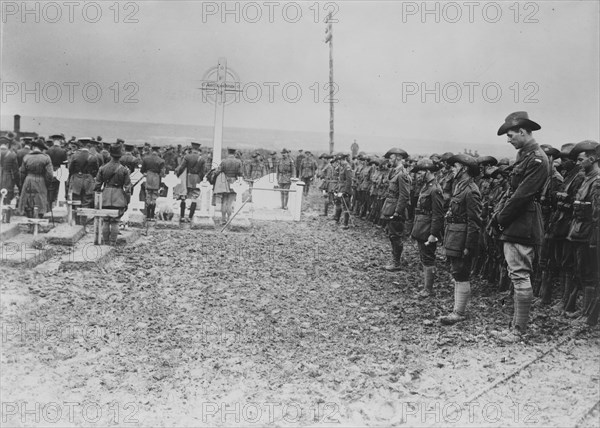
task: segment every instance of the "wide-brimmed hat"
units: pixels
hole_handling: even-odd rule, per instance
[[[156,145],[154,145],[150,148],[154,151],[160,151],[161,147],[162,146]]]
[[[412,171],[416,172],[421,170],[428,171],[437,171],[439,168],[438,164],[431,159],[429,158],[423,158],[418,160],[416,164],[413,166]]]
[[[596,152],[596,148],[598,147],[599,143],[591,140],[584,140],[584,141],[577,143],[573,148],[570,153],[570,158],[576,159],[580,152]]]
[[[440,158],[442,162],[447,162],[449,158],[450,158],[455,155],[451,152],[446,152],[442,154]]]
[[[51,140],[65,140],[65,138],[64,134],[54,134],[47,137]]]
[[[126,151],[133,151],[134,147],[134,145],[130,144],[124,144],[124,146],[123,146]]]
[[[190,143],[192,148],[192,149],[196,149],[199,150],[201,146],[201,144],[196,142],[192,142]]]
[[[561,146],[560,154],[561,158],[568,158],[570,157],[570,153],[575,145],[575,143],[566,143]]]
[[[551,157],[556,158],[560,156],[561,152],[557,149],[548,144],[543,144],[539,146],[545,153],[548,157]]]
[[[343,159],[347,159],[349,156],[349,154],[341,152],[339,152],[335,155],[335,159],[338,160]]]
[[[532,131],[536,131],[541,129],[541,126],[535,122],[529,119],[528,113],[523,111],[521,111],[512,113],[505,118],[505,122],[500,127],[497,132],[498,136],[505,134],[509,130],[513,128],[523,128]]]
[[[477,160],[477,161],[480,166],[494,166],[498,164],[498,160],[495,157],[491,156],[483,156],[475,159]]]
[[[31,141],[30,145],[33,147],[36,147],[40,149],[41,150],[48,150],[48,148],[43,140],[44,139],[39,139]]]
[[[400,156],[404,158],[408,158],[408,153],[404,150],[399,148],[393,147],[395,148],[392,148],[385,153],[384,158],[388,159],[393,154]]]
[[[285,148],[284,147],[281,151],[282,154],[286,153],[290,153],[291,152],[287,149]]]
[[[467,166],[473,176],[477,176],[479,173],[479,167],[477,161],[474,157],[464,153],[459,153],[449,158],[447,161],[448,164],[460,163]]]
[[[115,144],[110,146],[109,151],[110,156],[115,158],[119,158],[122,156],[121,145],[119,144]]]

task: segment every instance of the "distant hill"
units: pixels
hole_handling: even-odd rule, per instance
[[[21,116],[21,130],[37,132],[44,137],[56,133],[63,133],[68,138],[72,136],[81,137],[93,137],[102,136],[104,141],[115,141],[118,137],[134,144],[148,143],[162,145],[180,144],[187,145],[192,141],[200,142],[203,146],[212,146],[213,126],[187,125],[65,118]],[[477,150],[481,155],[488,155],[514,157],[515,151],[507,144],[499,144],[492,140],[491,144],[466,144],[458,142],[373,136],[349,135],[341,133],[335,135],[335,151],[348,151],[355,138],[362,152],[382,154],[392,147],[401,147],[411,154],[420,154],[443,153],[449,151],[454,153],[461,152],[465,149]],[[328,130],[321,132],[225,127],[223,133],[223,148],[232,147],[240,149],[248,149],[263,148],[269,150],[279,150],[287,148],[293,151],[300,149],[322,152],[329,152],[329,139]],[[2,115],[0,119],[0,130],[13,130],[13,117]]]

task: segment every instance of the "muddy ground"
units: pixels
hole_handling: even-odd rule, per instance
[[[600,373],[600,329],[587,329],[547,309],[534,309],[530,331],[522,343],[506,346],[489,335],[489,330],[506,327],[512,315],[512,300],[500,296],[484,281],[474,280],[468,321],[451,327],[440,326],[437,318],[452,309],[453,290],[440,250],[435,299],[421,300],[415,296],[421,284],[421,270],[415,245],[407,241],[404,257],[405,271],[391,274],[381,269],[389,260],[389,244],[382,229],[357,218],[349,231],[343,231],[330,220],[317,215],[322,200],[316,192],[309,197],[302,223],[255,222],[250,232],[210,232],[199,230],[151,230],[132,245],[118,248],[109,264],[82,271],[45,271],[2,267],[2,337],[1,382],[2,426],[556,426],[600,426],[598,409]]]

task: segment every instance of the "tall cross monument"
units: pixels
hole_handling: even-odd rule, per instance
[[[212,167],[218,166],[221,161],[223,128],[225,104],[228,102],[227,95],[231,93],[237,93],[241,92],[239,80],[233,71],[227,69],[227,61],[225,57],[220,57],[216,68],[212,68],[205,74],[201,89],[207,94],[214,95],[215,109],[215,114],[213,140],[213,148]],[[228,75],[233,81],[227,82]]]

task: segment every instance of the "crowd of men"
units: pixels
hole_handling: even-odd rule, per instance
[[[439,320],[443,325],[451,325],[466,319],[466,310],[471,294],[470,278],[477,275],[494,284],[498,291],[512,293],[514,300],[514,316],[508,330],[493,333],[506,342],[519,341],[526,330],[532,305],[551,305],[555,289],[558,293],[554,308],[567,316],[592,325],[597,323],[599,310],[600,180],[600,148],[598,143],[590,140],[565,144],[559,148],[537,143],[531,133],[542,128],[524,112],[515,112],[507,117],[496,134],[505,135],[517,151],[516,161],[485,156],[448,153],[413,159],[401,148],[392,148],[382,156],[359,153],[353,160],[347,153],[323,154],[318,174],[324,197],[323,215],[328,217],[331,206],[335,207],[333,220],[347,230],[350,214],[384,227],[391,243],[392,262],[384,268],[389,271],[402,271],[403,242],[408,235],[417,242],[423,269],[423,288],[419,294],[423,298],[434,296],[436,246],[443,245],[454,283],[454,310]]]
[[[600,146],[591,140],[564,144],[560,148],[536,143],[532,133],[542,128],[523,111],[508,115],[496,134],[505,135],[517,151],[516,160],[449,152],[412,159],[404,149],[392,148],[382,156],[359,153],[354,158],[345,153],[321,154],[318,162],[311,152],[300,150],[294,159],[286,148],[278,152],[255,151],[246,159],[238,150],[230,149],[220,165],[212,165],[212,154],[193,141],[189,147],[130,145],[119,139],[114,143],[103,142],[100,137],[65,140],[64,135],[52,135],[47,140],[0,137],[1,167],[0,188],[7,190],[6,205],[18,195],[18,210],[30,217],[42,217],[56,201],[59,183],[55,173],[63,164],[68,165],[67,198],[83,207],[93,207],[95,193],[102,193],[103,208],[117,208],[119,216],[106,223],[103,237],[106,242],[115,244],[120,216],[125,212],[135,183],[129,177],[138,167],[146,179],[140,199],[144,200],[147,220],[154,220],[157,197],[167,195],[163,179],[170,170],[179,176],[185,172],[186,190],[180,196],[180,222],[189,221],[194,215],[199,195],[198,185],[206,176],[214,187],[214,194],[222,199],[222,224],[231,220],[233,203],[231,184],[240,178],[251,182],[274,172],[281,195],[281,208],[286,210],[292,178],[303,180],[306,195],[314,178],[321,178],[319,187],[324,197],[323,215],[328,216],[333,206],[333,221],[348,229],[351,214],[384,228],[391,243],[392,262],[384,268],[390,272],[402,271],[403,244],[407,235],[417,242],[423,270],[423,288],[418,295],[424,299],[433,297],[436,272],[436,249],[442,245],[449,263],[455,290],[453,311],[439,320],[447,326],[465,320],[471,293],[471,277],[477,275],[496,285],[498,291],[512,293],[514,300],[514,316],[508,330],[496,333],[500,339],[511,342],[520,340],[527,328],[531,304],[551,305],[555,288],[561,293],[554,307],[566,316],[593,325],[597,323],[600,306],[599,244],[600,238]]]
[[[202,150],[200,143],[192,142],[188,147],[176,146],[152,146],[147,143],[135,146],[120,139],[113,143],[102,141],[102,137],[92,138],[72,138],[67,141],[62,133],[46,138],[17,138],[13,135],[0,137],[1,165],[2,170],[0,188],[6,189],[5,205],[17,200],[15,209],[28,217],[42,217],[51,210],[57,198],[59,186],[56,172],[63,164],[68,167],[69,176],[66,184],[68,200],[73,201],[81,208],[89,208],[95,205],[95,193],[113,193],[101,189],[118,187],[114,180],[122,174],[116,174],[111,182],[96,183],[101,168],[115,158],[129,171],[129,176],[138,168],[145,178],[140,195],[131,195],[135,183],[130,183],[130,177],[121,179],[128,182],[125,194],[118,203],[122,212],[133,196],[145,202],[146,219],[152,222],[160,213],[155,212],[159,196],[166,196],[167,188],[163,179],[172,170],[179,178],[185,173],[185,190],[176,196],[180,201],[180,222],[189,222],[193,217],[198,204],[199,190],[198,185],[210,171],[216,171],[215,178],[211,183],[224,208],[222,222],[226,223],[232,216],[234,193],[229,186],[237,179],[244,179],[251,183],[268,174],[276,173],[280,189],[289,189],[292,177],[305,181],[304,193],[308,194],[311,182],[315,178],[318,166],[315,158],[310,151],[300,151],[295,158],[291,158],[289,150],[284,149],[280,156],[274,151],[257,150],[243,156],[241,151],[228,148],[228,157],[219,165],[212,165],[212,150]],[[281,192],[282,209],[287,209],[288,192]],[[86,218],[75,217],[78,224],[86,222]],[[104,201],[103,208],[109,206]]]

